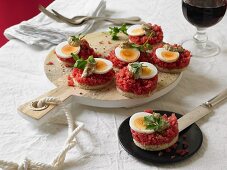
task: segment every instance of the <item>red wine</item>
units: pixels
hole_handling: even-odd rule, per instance
[[[191,24],[197,27],[203,28],[212,26],[219,22],[221,20],[225,13],[226,9],[226,4],[224,0],[219,1],[217,0],[182,0],[182,8],[184,16]]]

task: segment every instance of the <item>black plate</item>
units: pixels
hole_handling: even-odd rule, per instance
[[[190,126],[181,132],[180,131],[179,138],[178,143],[179,143],[176,149],[182,149],[182,142],[185,141],[190,145],[188,147],[189,153],[183,156],[179,156],[175,151],[177,150],[172,150],[172,151],[168,153],[164,151],[163,152],[162,151],[163,155],[159,157],[160,151],[148,151],[141,149],[134,144],[130,130],[129,121],[130,117],[123,121],[118,130],[118,136],[121,144],[125,151],[126,151],[133,156],[143,161],[146,161],[154,163],[172,163],[181,161],[186,159],[190,157],[197,151],[198,151],[201,146],[203,140],[203,136],[201,131],[200,129],[195,123]],[[169,116],[174,112],[156,110],[155,112],[162,114],[165,114]],[[180,118],[182,115],[175,113],[177,118]],[[186,134],[186,139],[185,137]]]

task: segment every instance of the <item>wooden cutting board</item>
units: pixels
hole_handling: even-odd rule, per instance
[[[178,83],[183,73],[179,74],[158,73],[158,78],[159,76],[157,90],[152,96],[144,98],[134,99],[130,99],[119,94],[117,91],[114,83],[108,87],[100,90],[84,90],[77,87],[67,87],[67,76],[71,73],[72,68],[66,67],[59,61],[54,53],[54,50],[51,50],[49,54],[48,54],[44,63],[44,68],[46,75],[51,82],[55,84],[57,88],[21,106],[17,109],[24,114],[29,116],[35,119],[40,119],[48,113],[50,113],[54,106],[48,106],[45,110],[35,111],[31,109],[31,103],[43,97],[48,96],[59,97],[63,101],[70,96],[74,96],[76,101],[79,103],[92,106],[103,107],[131,107],[143,104],[155,99],[167,93],[175,87]],[[105,32],[98,32],[96,33],[87,34],[84,38],[89,42],[90,46],[100,53],[104,58],[112,50],[122,42],[127,40],[127,36],[121,34],[119,40],[115,41],[111,40],[111,36]]]

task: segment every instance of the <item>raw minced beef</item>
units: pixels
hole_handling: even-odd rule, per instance
[[[129,71],[127,67],[125,67],[122,69],[117,73],[116,74],[116,86],[121,90],[125,92],[128,92],[133,93],[137,95],[145,95],[150,93],[154,90],[156,89],[158,80],[158,76],[157,75],[150,79],[134,79],[134,78],[133,74]]]

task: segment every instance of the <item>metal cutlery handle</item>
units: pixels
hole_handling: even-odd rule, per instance
[[[214,97],[209,100],[202,105],[204,105],[208,107],[212,107],[219,103],[220,102],[227,98],[227,89],[224,90]]]
[[[135,17],[121,18],[117,18],[103,17],[88,17],[88,20],[92,19],[95,20],[122,20],[135,21],[139,21],[142,19],[139,17],[133,16]]]

